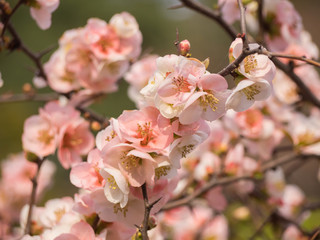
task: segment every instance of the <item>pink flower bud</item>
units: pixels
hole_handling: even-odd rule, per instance
[[[190,49],[190,42],[188,40],[184,40],[182,41],[178,44],[178,48],[180,52],[181,55],[185,56],[189,53]]]

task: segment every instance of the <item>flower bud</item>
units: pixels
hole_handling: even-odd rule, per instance
[[[189,53],[190,49],[190,42],[188,40],[184,40],[180,42],[179,41],[178,48],[179,50],[181,55],[185,56]]]

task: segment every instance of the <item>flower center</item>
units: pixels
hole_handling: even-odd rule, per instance
[[[167,175],[171,168],[170,166],[161,166],[163,167],[159,167],[155,169],[155,175],[157,180],[161,178],[159,177],[165,176]]]
[[[128,212],[127,206],[123,208],[121,208],[120,203],[118,203],[114,205],[114,212],[116,215],[119,211],[120,212],[122,213],[125,218],[126,216],[127,210]]]
[[[124,152],[122,157],[120,158],[122,159],[121,164],[123,165],[126,170],[132,170],[130,169],[138,167],[138,165],[142,165],[142,158],[136,157],[138,156],[131,155],[127,156],[127,152]]]
[[[206,111],[208,106],[213,110],[211,111],[216,111],[217,107],[217,106],[215,105],[219,103],[219,99],[218,99],[211,93],[209,93],[205,95],[200,97],[200,106],[204,109],[202,110]]]
[[[245,88],[240,91],[245,94],[247,98],[247,100],[254,100],[254,96],[260,93],[260,86],[255,85],[251,85],[251,86]]]
[[[107,181],[109,185],[109,188],[115,190],[117,189],[117,184],[113,176],[111,176],[107,178]]]
[[[112,130],[109,136],[106,137],[105,141],[109,142],[114,138],[117,136],[116,132]]]
[[[182,153],[181,153],[183,158],[185,158],[187,155],[188,154],[194,149],[194,145],[192,144],[188,145],[186,145],[182,147]]]
[[[189,86],[190,88],[190,85],[187,80],[187,79],[182,76],[177,76],[179,77],[174,77],[172,80],[173,86],[174,84],[176,86],[176,90],[179,92],[188,92],[190,91]]]
[[[138,124],[137,123],[138,127],[138,131],[137,129],[138,134],[137,136],[138,138],[142,138],[141,142],[140,140],[140,145],[143,146],[149,145],[147,144],[154,139],[153,130],[151,128],[151,122],[147,122],[142,125]]]
[[[247,56],[244,60],[244,68],[246,73],[248,73],[256,68],[258,64],[257,65],[257,61],[255,57],[253,56],[255,55],[251,55]]]
[[[38,138],[37,138],[38,140],[46,145],[49,145],[53,139],[54,138],[52,134],[51,136],[49,133],[49,130],[40,130],[38,133]]]

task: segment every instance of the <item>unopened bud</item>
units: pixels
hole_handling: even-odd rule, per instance
[[[233,215],[233,217],[237,219],[238,220],[247,220],[249,218],[250,214],[250,212],[248,208],[244,206],[240,207],[238,207],[238,208],[234,210]]]
[[[99,131],[101,128],[101,124],[99,122],[95,121],[94,120],[91,124],[91,129],[95,131]]]
[[[184,40],[180,42],[179,41],[178,48],[179,50],[181,55],[185,56],[188,55],[191,45],[190,47],[190,42],[188,40]]]
[[[29,94],[33,92],[33,89],[31,84],[29,83],[25,83],[22,88],[23,92],[27,94]]]

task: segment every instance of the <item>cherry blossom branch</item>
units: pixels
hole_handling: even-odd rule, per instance
[[[260,226],[255,232],[249,239],[250,240],[254,240],[260,233],[266,225],[266,224],[270,223],[269,222],[272,218],[275,212],[275,210],[273,210],[265,219],[261,224]]]
[[[189,204],[191,201],[198,197],[202,195],[214,187],[227,185],[243,180],[247,180],[256,181],[260,179],[256,179],[251,175],[242,175],[244,176],[239,176],[225,177],[218,180],[215,178],[212,179],[200,188],[196,190],[196,191],[189,195],[184,198],[173,201],[166,204],[162,209],[163,210],[169,210],[180,206]],[[286,156],[280,157],[277,159],[271,162],[266,164],[262,167],[261,172],[264,172],[271,169],[289,162],[296,160],[301,157],[305,158],[308,155],[296,155],[295,153],[291,153]],[[309,155],[313,157],[315,156],[311,155]]]
[[[16,48],[20,49],[23,52],[34,62],[38,69],[38,73],[37,75],[41,77],[45,80],[47,81],[47,78],[45,73],[41,62],[41,58],[43,57],[43,54],[35,53],[32,52],[28,47],[24,45],[20,37],[12,25],[8,21],[7,27],[10,33],[14,39],[12,40],[13,42],[13,49]]]
[[[3,13],[2,19],[3,23],[3,27],[0,37],[2,40],[5,33],[6,29],[10,19],[12,16],[22,4],[25,1],[23,0],[19,0],[12,10],[11,10],[9,14],[8,15],[6,11],[5,11],[3,3],[1,3],[2,15]]]
[[[242,0],[237,0],[240,11],[240,22],[241,30],[242,34],[246,35],[246,26],[245,13],[245,9],[243,5]]]
[[[200,3],[192,0],[180,0],[185,6],[205,16],[206,16],[220,24],[222,28],[226,31],[233,41],[237,37],[237,33],[231,26],[227,24],[219,14],[211,9]],[[294,81],[300,89],[302,97],[307,101],[312,103],[320,109],[320,102],[311,92],[308,88],[298,76],[294,73],[290,67],[284,64],[277,59],[273,57],[271,60],[273,61],[275,65]],[[239,61],[231,63],[225,68],[219,72],[220,75],[225,76],[231,73],[235,69],[236,69],[241,62],[245,57],[245,53],[243,56],[242,53],[239,57]],[[300,60],[305,61],[304,57],[299,59]],[[250,53],[253,54],[254,52]]]
[[[4,94],[0,96],[0,103],[13,103],[29,101],[44,101],[44,102],[52,100],[58,99],[58,94],[56,93],[52,93],[34,94],[11,94],[7,93],[9,94]]]
[[[147,186],[145,182],[141,187],[144,201],[145,210],[144,215],[144,219],[142,225],[143,226],[138,227],[140,232],[141,232],[142,238],[144,240],[149,240],[148,234],[147,233],[149,226],[149,219],[151,210],[154,205],[159,202],[161,198],[151,203],[149,203],[147,191]]]
[[[298,56],[285,54],[277,53],[268,52],[265,54],[270,56],[269,57],[285,58],[290,59],[299,60],[305,62],[309,64],[320,68],[320,63],[314,60],[306,58],[305,56]]]
[[[27,219],[25,230],[25,234],[31,234],[31,226],[33,205],[35,204],[36,198],[36,194],[38,182],[38,178],[40,171],[42,165],[45,160],[45,158],[42,159],[38,158],[35,162],[37,165],[37,170],[35,176],[31,179],[32,183],[32,191],[31,193],[29,207]]]
[[[220,24],[222,26],[232,39],[235,39],[237,35],[237,33],[235,29],[224,21],[219,12],[215,11],[212,9],[200,3],[193,0],[180,0],[184,6],[193,10],[205,16],[206,16]]]

